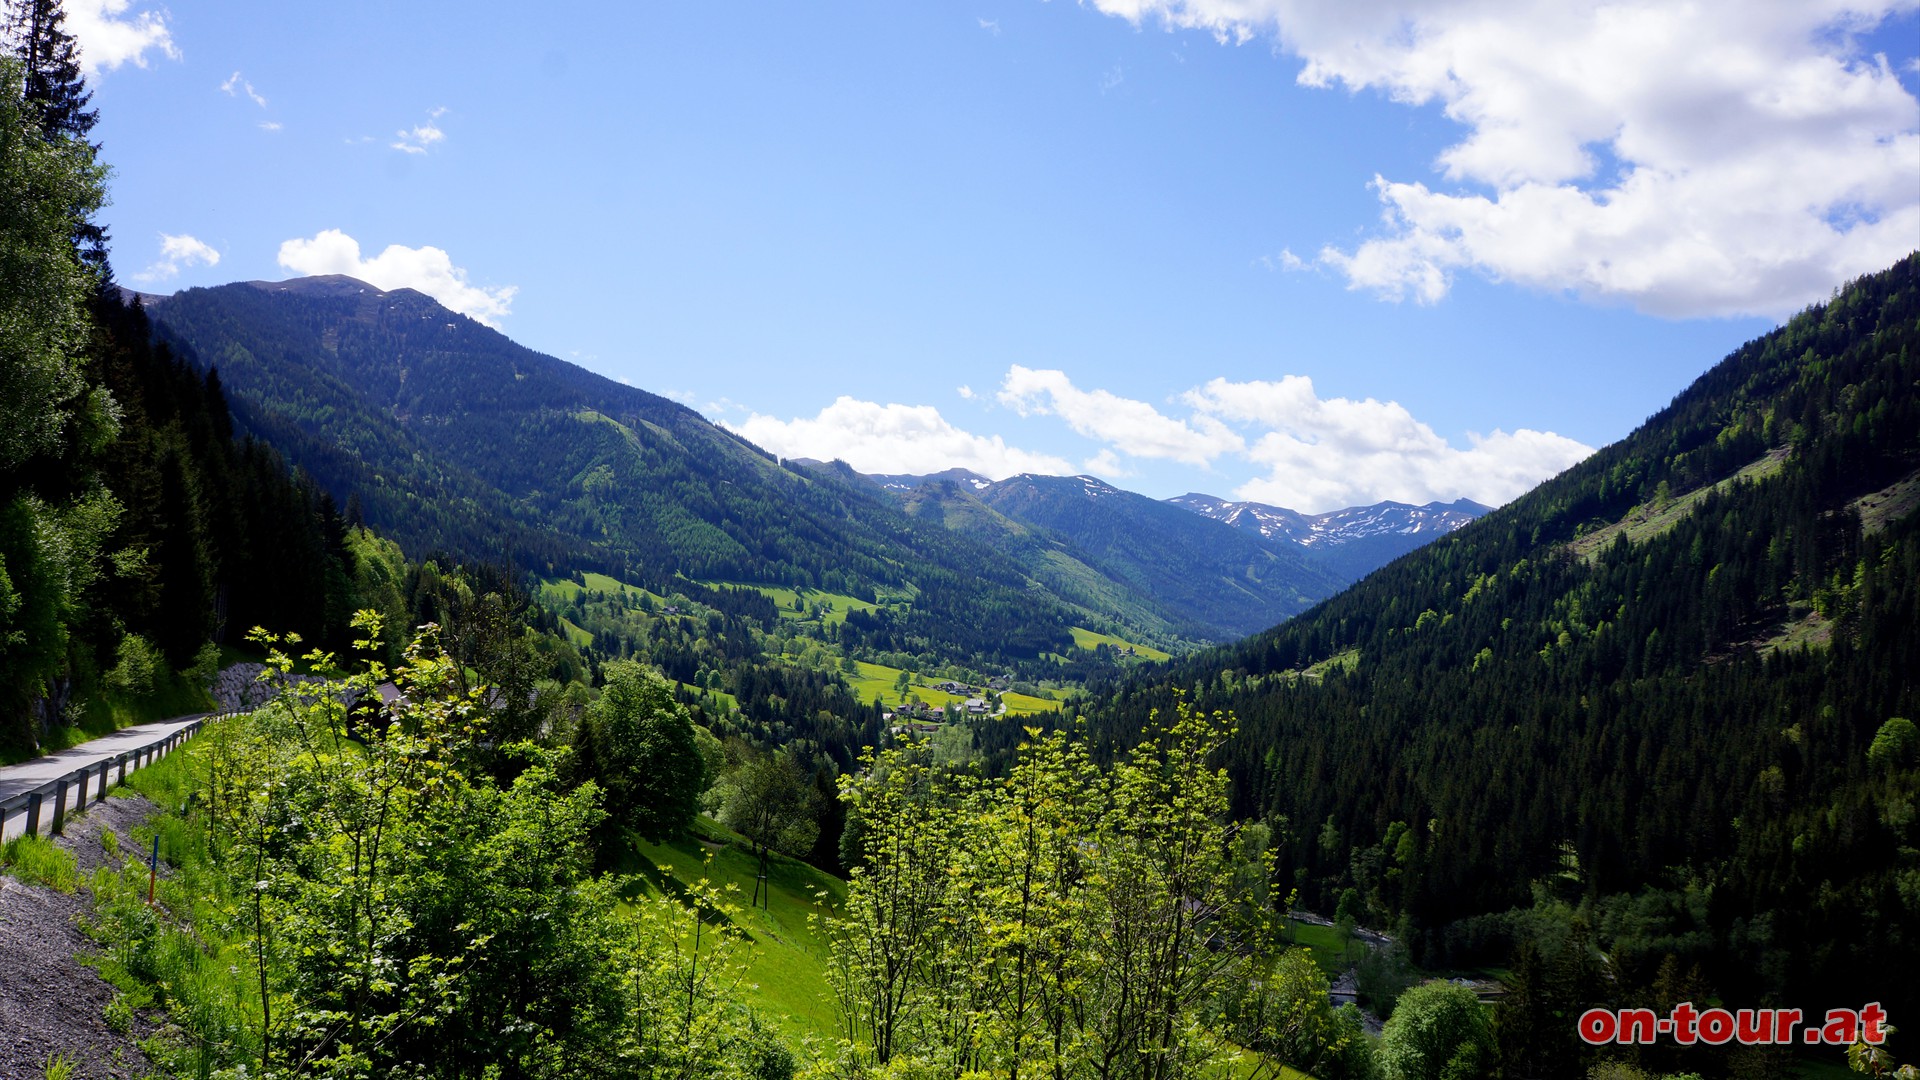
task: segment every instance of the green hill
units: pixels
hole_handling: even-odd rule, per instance
[[[867,484],[840,483],[780,462],[683,406],[532,351],[412,290],[381,291],[349,278],[330,277],[188,290],[152,304],[162,331],[219,371],[240,427],[269,441],[344,502],[353,496],[366,520],[416,553],[439,551],[511,564],[550,577],[591,569],[652,587],[675,577],[795,586],[872,598],[879,591],[905,592],[913,596],[884,634],[929,642],[955,657],[1003,663],[1066,650],[1077,615],[1040,590],[1011,561],[983,545],[908,517]]]
[[[846,883],[805,863],[775,854],[769,872],[771,899],[763,910],[748,907],[759,865],[742,837],[703,817],[690,834],[655,845],[630,835],[630,858],[618,869],[643,876],[651,893],[680,895],[682,884],[704,879],[730,894],[741,906],[730,921],[749,941],[746,953],[747,977],[752,985],[742,997],[775,1025],[792,1046],[807,1036],[830,1038],[837,1033],[838,1013],[824,977],[830,947],[822,937],[825,918],[837,912],[845,897]]]
[[[1920,520],[1912,512],[1920,438],[1920,256],[1912,256],[1731,354],[1632,434],[1514,502],[1379,571],[1294,621],[1137,682],[1091,711],[1102,738],[1122,746],[1183,687],[1205,707],[1234,709],[1241,728],[1230,754],[1238,814],[1269,820],[1284,837],[1280,872],[1325,911],[1347,894],[1363,922],[1404,924],[1419,956],[1432,967],[1509,960],[1548,910],[1578,911],[1604,953],[1611,996],[1649,1001],[1668,954],[1731,1001],[1914,1001],[1912,973],[1920,964],[1920,774],[1887,721],[1920,714]]]

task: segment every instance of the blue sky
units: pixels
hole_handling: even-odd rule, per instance
[[[1920,243],[1920,19],[1913,4],[1705,2],[1695,5],[1154,0],[556,5],[540,10],[487,3],[182,4],[147,10],[136,0],[67,0],[92,73],[114,204],[105,212],[121,281],[149,291],[331,271],[424,290],[533,347],[689,404],[784,455],[844,457],[866,471],[1089,471],[1156,497],[1197,490],[1317,511],[1390,498],[1504,500],[1634,427],[1725,353],[1851,276],[1882,268]]]

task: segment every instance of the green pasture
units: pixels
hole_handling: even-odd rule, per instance
[[[641,875],[650,893],[677,892],[677,884],[707,879],[729,893],[740,907],[731,914],[733,925],[747,936],[746,977],[751,986],[744,995],[766,1021],[797,1047],[803,1036],[833,1037],[838,1014],[826,982],[825,918],[837,912],[845,897],[846,883],[803,862],[776,855],[770,867],[771,899],[765,909],[749,909],[758,865],[746,840],[704,816],[687,835],[656,845],[630,835],[631,850],[620,870]]]
[[[1070,628],[1077,648],[1091,652],[1102,643],[1124,653],[1130,647],[1137,656],[1150,660],[1161,661],[1169,659],[1171,654],[1153,647],[1126,640],[1113,635],[1100,633],[1083,627],[1075,626]]]

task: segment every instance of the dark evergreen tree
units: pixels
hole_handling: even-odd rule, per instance
[[[64,27],[65,13],[60,0],[8,0],[5,28],[8,49],[24,66],[24,91],[27,101],[37,106],[39,127],[46,138],[71,139],[97,153],[99,146],[88,138],[98,119],[98,111],[89,107],[91,95],[84,82],[77,41]],[[73,241],[83,260],[99,275],[103,283],[112,280],[108,259],[108,233],[86,212],[75,216]]]

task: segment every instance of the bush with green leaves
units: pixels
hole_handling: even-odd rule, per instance
[[[1382,1032],[1379,1054],[1384,1080],[1479,1080],[1491,1072],[1496,1059],[1491,1021],[1471,990],[1453,983],[1437,980],[1406,990]]]
[[[834,1067],[849,1075],[1096,1075],[1119,1080],[1162,1080],[1203,1074],[1234,1054],[1219,1031],[1223,997],[1242,993],[1279,936],[1269,908],[1250,899],[1272,874],[1265,844],[1239,844],[1227,816],[1226,775],[1210,764],[1232,728],[1229,717],[1202,715],[1182,703],[1164,727],[1108,769],[1097,768],[1085,743],[1057,733],[1042,739],[1034,729],[1003,780],[947,769],[919,746],[870,755],[859,778],[842,780],[857,857],[843,916],[833,921],[829,976],[845,1024]],[[1314,1034],[1341,1040],[1347,1032],[1331,1023]]]
[[[134,839],[158,842],[171,873],[160,882],[158,911],[145,905],[145,867],[96,874],[93,933],[103,944],[98,966],[131,1008],[161,1005],[184,1034],[171,1049],[155,1050],[173,1068],[212,1075],[244,1066],[253,1077],[518,1077],[560,1080],[641,1075],[786,1080],[793,1062],[740,1004],[742,938],[731,928],[732,900],[699,882],[685,883],[685,899],[647,898],[629,880],[594,876],[592,831],[602,816],[598,786],[563,782],[556,753],[532,744],[483,747],[489,714],[484,686],[463,691],[429,626],[392,671],[379,661],[379,619],[363,612],[364,652],[375,658],[351,678],[292,684],[267,708],[211,724],[179,753],[138,774],[137,784],[167,810]],[[269,677],[339,667],[327,653],[290,657],[290,640],[263,635]],[[398,710],[349,707],[390,676],[406,693]],[[517,761],[514,778],[502,783],[486,765],[504,753]]]

